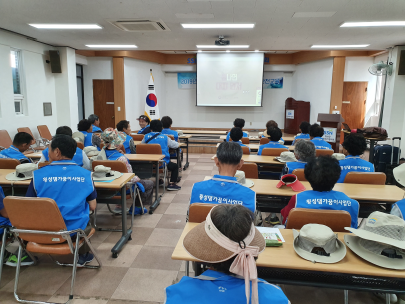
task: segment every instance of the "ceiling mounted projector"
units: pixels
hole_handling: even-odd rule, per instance
[[[219,39],[217,40],[215,40],[215,45],[222,46],[226,46],[230,44],[230,41],[229,40],[225,40],[224,36],[219,36]]]

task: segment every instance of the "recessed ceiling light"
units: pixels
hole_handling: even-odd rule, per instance
[[[30,26],[41,29],[102,29],[102,27],[96,24],[29,24]]]
[[[200,29],[205,28],[203,29],[208,29],[229,28],[254,28],[255,24],[181,24],[183,28]]]
[[[326,48],[330,49],[337,48],[363,48],[369,46],[369,44],[360,44],[358,45],[312,45],[311,48]]]
[[[86,45],[87,47],[94,48],[137,48],[137,46],[135,45]]]
[[[206,48],[210,49],[221,48],[249,48],[249,45],[227,45],[223,46],[215,45],[196,45],[197,48]]]
[[[369,27],[388,26],[405,26],[405,21],[378,21],[374,22],[347,22],[343,23],[340,27]]]
[[[226,50],[227,53],[231,52],[229,51],[231,50]]]

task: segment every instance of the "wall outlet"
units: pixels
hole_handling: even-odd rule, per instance
[[[120,111],[120,107],[118,107],[117,110]]]
[[[250,122],[251,127],[252,126],[252,122]]]

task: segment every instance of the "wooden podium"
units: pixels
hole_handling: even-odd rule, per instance
[[[285,104],[284,128],[284,133],[295,134],[299,133],[299,125],[304,121],[310,122],[310,102],[298,101],[290,97],[286,99]]]
[[[328,142],[332,145],[332,149],[337,153],[339,152],[339,148],[341,129],[341,123],[344,122],[344,118],[339,114],[324,114],[320,113],[317,120],[324,129],[325,133],[324,136],[324,140]]]

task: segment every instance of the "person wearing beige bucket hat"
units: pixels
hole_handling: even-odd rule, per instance
[[[183,241],[184,248],[190,255],[199,261],[207,263],[211,267],[198,277],[190,277],[184,276],[179,283],[166,288],[166,304],[192,303],[243,303],[262,304],[266,303],[279,304],[288,304],[289,300],[279,287],[268,283],[258,278],[255,260],[265,249],[265,239],[253,224],[253,213],[243,206],[237,205],[228,205],[224,204],[212,208],[205,221],[201,223],[187,233]]]

